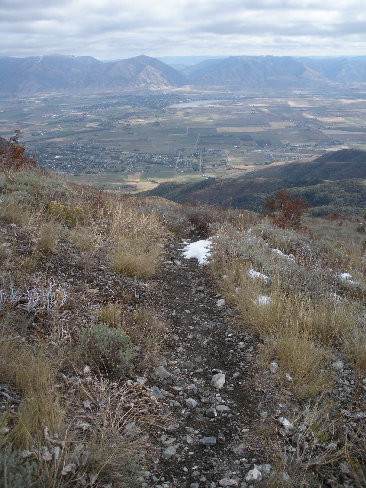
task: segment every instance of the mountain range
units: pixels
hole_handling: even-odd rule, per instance
[[[65,92],[76,93],[118,92],[123,90],[146,89],[158,89],[188,85],[198,87],[211,88],[218,87],[230,89],[295,88],[317,87],[341,84],[366,83],[366,56],[330,58],[306,58],[266,56],[233,56],[222,59],[208,59],[192,65],[180,64],[169,65],[157,59],[143,55],[123,60],[104,62],[88,56],[77,57],[73,56],[54,55],[22,58],[0,57],[0,95],[22,95]]]

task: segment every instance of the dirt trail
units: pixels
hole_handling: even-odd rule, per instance
[[[167,405],[167,412],[171,417],[167,432],[160,437],[161,451],[157,457],[154,472],[146,477],[146,486],[165,487],[187,487],[246,486],[245,476],[255,464],[266,462],[266,455],[259,442],[251,437],[253,426],[261,422],[260,412],[265,411],[270,396],[262,374],[254,364],[258,341],[250,334],[237,328],[235,312],[222,302],[222,297],[216,294],[214,284],[204,266],[200,266],[196,259],[185,260],[181,254],[182,243],[173,243],[168,247],[167,258],[156,278],[152,301],[157,308],[164,310],[170,321],[164,354],[165,358],[155,372],[154,395],[163,397]],[[222,388],[215,387],[212,381],[220,372],[225,376],[225,383]]]

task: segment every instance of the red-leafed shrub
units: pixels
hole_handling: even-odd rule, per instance
[[[24,145],[19,142],[20,131],[16,130],[14,135],[7,141],[2,140],[3,142],[0,146],[0,171],[3,172],[13,171],[17,171],[34,167],[37,165],[35,154],[31,155],[26,154],[26,150]]]
[[[282,228],[298,228],[301,222],[301,218],[303,214],[308,207],[308,203],[301,197],[292,197],[286,188],[280,190],[276,193],[275,198],[267,198],[264,204],[268,214],[276,225]]]

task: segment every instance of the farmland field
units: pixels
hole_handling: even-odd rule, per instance
[[[314,158],[328,150],[349,147],[366,148],[366,94],[360,91],[349,90],[344,93],[290,93],[288,97],[250,97],[244,94],[183,92],[179,91],[80,97],[52,96],[0,100],[0,136],[9,138],[17,128],[22,131],[22,138],[29,150],[37,153],[43,166],[54,169],[74,181],[90,183],[99,187],[123,191],[134,191],[153,187],[162,181],[190,181],[213,176],[236,176],[257,167],[290,160]]]

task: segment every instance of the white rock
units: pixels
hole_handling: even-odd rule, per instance
[[[214,387],[218,389],[222,388],[224,386],[226,378],[224,373],[216,373],[212,378],[211,382]]]
[[[293,380],[293,379],[289,373],[286,373],[285,376],[287,380],[287,381],[292,382]]]
[[[271,372],[271,373],[276,374],[278,370],[279,367],[277,362],[276,361],[272,361],[270,364],[269,368]]]
[[[285,417],[281,417],[278,419],[281,424],[285,429],[285,430],[289,430],[293,428],[293,424],[287,419]]]
[[[261,481],[262,479],[262,475],[261,471],[258,470],[257,467],[253,467],[255,468],[251,470],[246,474],[245,479],[245,480],[249,482],[252,481]]]
[[[332,363],[332,365],[333,369],[337,371],[341,371],[344,367],[344,365],[343,361],[339,360],[338,360]]]
[[[225,300],[223,299],[219,299],[217,302],[217,307],[221,308],[222,307],[225,305]]]
[[[85,366],[83,371],[85,375],[86,375],[90,374],[91,370],[91,368],[87,365]]]

